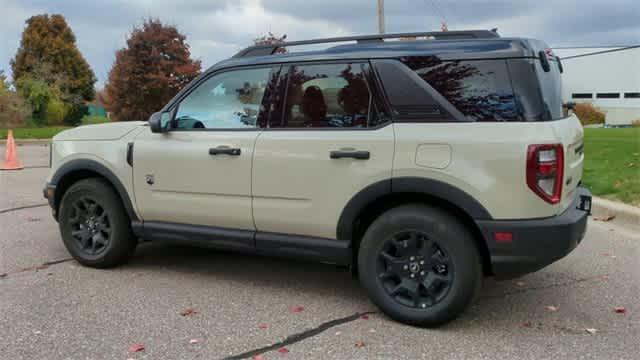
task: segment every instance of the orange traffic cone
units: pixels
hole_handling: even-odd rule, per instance
[[[24,169],[18,158],[16,148],[15,142],[13,136],[12,130],[9,130],[7,137],[5,156],[4,162],[0,170],[15,170]]]

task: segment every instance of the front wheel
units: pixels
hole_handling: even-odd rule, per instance
[[[129,219],[119,196],[106,181],[96,178],[90,178],[81,180],[71,185],[62,198],[58,220],[63,241],[70,254],[80,263],[86,266],[101,268],[112,267],[125,262],[135,249],[137,242],[132,232]]]
[[[452,320],[460,314],[472,301],[480,287],[483,275],[479,254],[472,235],[464,225],[451,215],[436,208],[420,205],[405,205],[387,211],[372,223],[363,236],[358,255],[358,268],[361,282],[372,300],[385,314],[403,323],[420,326],[437,326]]]

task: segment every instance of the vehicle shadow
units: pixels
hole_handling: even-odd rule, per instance
[[[320,297],[329,295],[340,298],[340,302],[352,303],[363,311],[379,311],[368,299],[357,278],[353,276],[348,268],[334,265],[299,261],[293,259],[273,258],[256,255],[187,246],[181,246],[163,243],[144,243],[139,246],[134,257],[127,266],[119,268],[125,271],[168,271],[180,273],[203,283],[210,281],[228,281],[268,290],[269,292],[300,293],[312,297]],[[489,323],[514,322],[514,318],[524,317],[526,304],[517,305],[512,296],[527,291],[527,287],[516,285],[520,280],[504,281],[496,281],[491,278],[486,278],[475,303],[457,320],[438,329],[443,330],[457,330],[465,328],[485,328]],[[535,287],[548,287],[557,274],[538,275],[534,274],[527,277]],[[392,320],[381,314],[388,322]]]

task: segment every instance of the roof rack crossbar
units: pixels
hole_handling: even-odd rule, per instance
[[[268,44],[251,46],[243,49],[232,57],[236,58],[254,56],[261,56],[274,54],[278,48],[304,45],[328,43],[354,41],[361,43],[381,42],[385,39],[421,37],[430,37],[436,40],[448,40],[477,39],[496,38],[500,36],[495,32],[490,30],[465,30],[467,31],[427,32],[397,33],[353,36],[326,38],[287,42],[276,44]]]

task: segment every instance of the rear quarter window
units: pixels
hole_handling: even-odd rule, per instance
[[[422,79],[428,83],[464,115],[469,121],[522,121],[523,119],[519,110],[509,75],[506,60],[487,60],[443,61],[436,57],[417,57],[401,58],[402,62],[418,74]]]

